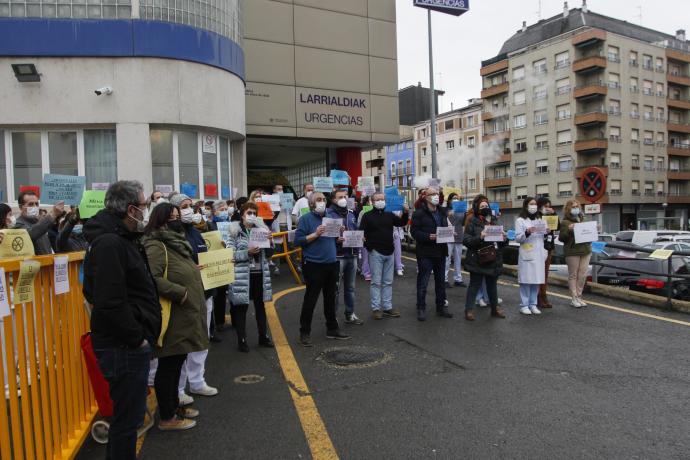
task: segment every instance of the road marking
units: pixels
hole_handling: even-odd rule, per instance
[[[278,356],[281,368],[288,384],[291,396],[297,412],[313,458],[317,460],[330,460],[339,458],[321,417],[298,365],[281,324],[274,304],[285,295],[305,289],[304,285],[287,289],[274,294],[273,301],[265,303],[265,307],[268,321]]]
[[[637,311],[598,302],[588,300],[587,304],[610,310],[637,316],[686,326],[690,326],[690,322],[642,312]],[[550,291],[546,291],[549,295],[568,300],[570,300],[570,296]],[[520,284],[503,281],[499,281],[498,284],[507,286],[518,287]],[[416,258],[405,256],[401,256],[405,259],[416,262]],[[467,272],[463,271],[463,274],[470,274]],[[450,270],[454,270],[452,267]]]

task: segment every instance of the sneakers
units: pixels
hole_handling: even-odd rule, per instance
[[[194,403],[194,398],[184,392],[180,393],[179,392],[178,399],[179,403],[178,401],[179,406],[184,406],[189,405]]]
[[[177,412],[176,410],[177,415],[183,418],[194,418],[198,417],[200,413],[198,409],[190,408],[178,407]]]
[[[275,346],[271,338],[267,335],[266,336],[260,337],[259,340],[259,346],[266,348],[275,348]]]
[[[481,298],[480,299],[476,301],[476,305],[480,307],[486,307],[489,305],[483,300],[485,299]]]
[[[380,311],[382,310],[374,310],[373,313],[373,319],[375,320],[379,320],[383,319],[383,313]]]
[[[326,336],[328,339],[343,340],[348,340],[352,338],[350,336],[343,333],[338,329],[334,330],[332,330],[327,332]]]
[[[420,321],[426,321],[426,312],[427,311],[418,309],[417,312],[417,320]]]
[[[172,419],[164,421],[161,420],[158,425],[158,428],[162,431],[178,431],[187,430],[192,428],[196,426],[197,422],[196,421],[181,417],[179,415],[175,415]]]
[[[574,297],[571,300],[571,301],[570,305],[575,308],[579,308],[583,307],[582,303],[580,302],[578,298]]]
[[[537,306],[530,306],[529,308],[532,314],[536,315],[540,315],[541,313]]]
[[[580,298],[579,296],[578,300],[581,306],[584,307],[588,306],[588,305],[581,296]]]
[[[238,341],[238,350],[241,352],[245,353],[249,353],[250,350],[249,349],[246,339],[241,339],[239,340]]]
[[[441,309],[436,311],[436,315],[440,317],[447,318],[453,318],[453,314],[448,311],[447,307],[445,307]]]
[[[444,307],[448,307],[449,306],[449,302],[446,298],[444,301]]]
[[[531,315],[532,313],[532,312],[529,307],[525,306],[519,309],[519,312],[524,315]]]
[[[456,281],[454,282],[454,286],[461,287],[466,287],[466,285],[461,279],[460,281]]]
[[[383,311],[383,316],[394,318],[397,318],[401,316],[399,311],[397,309],[393,308],[391,308],[391,309]]]
[[[210,386],[205,383],[200,387],[196,389],[190,388],[190,392],[194,394],[210,397],[218,394],[218,389]]]
[[[371,275],[365,275],[364,277],[365,281],[371,281]]]
[[[402,269],[396,271],[397,276],[401,277],[404,276],[404,273]]]
[[[350,315],[345,314],[345,323],[348,324],[359,325],[363,325],[364,323],[363,321],[356,316],[357,315],[353,313]]]
[[[300,338],[299,340],[301,345],[305,347],[313,347],[312,340],[311,342],[310,334],[302,333],[300,334]]]
[[[499,297],[497,299],[499,305],[503,303],[503,299]]]

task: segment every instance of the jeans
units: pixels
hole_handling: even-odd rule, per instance
[[[568,283],[570,294],[573,299],[577,299],[581,297],[587,280],[587,271],[588,271],[591,254],[580,256],[569,256],[565,258],[568,269]]]
[[[497,282],[498,277],[489,276],[475,273],[470,273],[470,284],[467,293],[465,308],[466,311],[471,311],[473,310],[479,294],[484,284],[487,292],[488,302],[492,309],[495,310],[498,304]]]
[[[532,307],[537,305],[537,300],[539,289],[540,284],[529,284],[523,283],[519,285],[520,298],[521,300],[520,307]]]
[[[341,289],[341,285],[343,285],[345,307],[345,314],[348,316],[354,313],[355,295],[355,286],[357,266],[357,256],[347,256],[339,259],[340,267],[340,271],[336,288],[335,305],[335,311],[337,312],[339,308],[339,301]]]
[[[361,272],[362,276],[366,278],[370,278],[371,276],[371,271],[369,263],[369,253],[367,249],[363,247],[361,250],[362,258],[362,263]]]
[[[383,255],[374,250],[369,253],[369,263],[372,275],[371,280],[370,293],[372,308],[375,311],[383,309],[387,311],[392,309],[392,289],[394,273],[394,255]]]
[[[172,419],[176,412],[179,406],[179,401],[178,384],[180,377],[181,369],[187,356],[186,354],[179,354],[158,358],[158,366],[155,377],[154,384],[159,407],[160,419],[164,421]]]
[[[119,460],[136,460],[136,452],[137,430],[143,424],[146,407],[148,373],[152,350],[150,344],[144,347],[134,349],[116,348],[94,349],[101,372],[109,384],[109,389],[114,411],[110,423],[106,453],[106,459]]]
[[[265,309],[265,304],[263,298],[263,276],[262,272],[252,272],[250,276],[249,294],[250,300],[253,300],[255,312],[258,334],[260,339],[267,337],[267,319]],[[237,305],[233,304],[231,307],[231,314],[233,325],[237,334],[238,341],[242,341],[246,340],[246,314],[248,310],[248,304],[242,305]]]
[[[477,294],[476,300],[477,302],[481,299],[483,299],[488,305],[489,301],[489,298],[487,290],[486,283],[485,279],[483,279],[481,283],[481,286]]]
[[[394,252],[395,270],[403,270],[404,266],[402,262],[402,251],[401,240],[398,234],[398,229],[396,228],[393,233]]]
[[[302,268],[306,286],[300,318],[300,332],[303,334],[310,334],[314,310],[320,293],[323,292],[323,298],[324,314],[328,331],[334,331],[339,329],[335,311],[335,299],[336,287],[340,270],[339,262],[329,263],[317,263],[304,261]]]
[[[445,272],[445,281],[449,281],[449,271],[451,263],[451,255],[454,262],[454,281],[459,282],[463,281],[462,277],[461,266],[462,244],[458,243],[448,243],[449,254],[446,259]]]
[[[445,257],[422,257],[417,260],[418,265],[417,284],[417,301],[416,305],[418,310],[426,310],[426,296],[428,283],[433,270],[435,286],[436,306],[437,311],[444,308],[446,297],[444,276],[445,274]]]

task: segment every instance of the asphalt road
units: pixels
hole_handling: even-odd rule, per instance
[[[504,320],[490,319],[488,309],[477,309],[477,322],[467,323],[461,315],[466,289],[454,288],[447,292],[454,319],[437,318],[431,309],[428,321],[421,323],[415,319],[415,263],[406,259],[406,275],[395,280],[394,303],[403,312],[402,318],[373,321],[368,308],[368,283],[357,278],[357,312],[365,321],[364,326],[343,326],[354,338],[349,341],[327,341],[322,311],[317,308],[312,336],[315,347],[305,349],[298,344],[298,321],[303,292],[290,293],[277,302],[276,309],[295,358],[311,396],[339,458],[352,459],[393,458],[554,458],[687,459],[690,451],[690,317],[588,295],[587,300],[685,322],[678,324],[595,306],[573,310],[564,299],[551,296],[555,308],[537,317],[524,317],[517,313],[518,295],[513,278],[503,277],[499,292],[509,317]],[[224,343],[213,345],[207,364],[207,381],[221,390],[216,398],[197,397],[198,427],[187,432],[165,433],[153,428],[143,442],[142,458],[267,459],[312,458],[311,451],[275,350],[256,349],[255,326],[249,318],[250,354],[236,352],[234,331],[223,331]],[[349,353],[373,354],[378,360],[366,366],[339,367],[324,360],[323,352],[342,347]],[[79,455],[80,459],[102,458],[103,449],[89,439]],[[276,292],[294,285],[286,272],[273,283]],[[236,377],[253,374],[264,377],[258,384],[235,383]],[[313,421],[308,414],[302,422]]]

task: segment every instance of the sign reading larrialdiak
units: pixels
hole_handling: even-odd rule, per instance
[[[469,10],[469,0],[413,0],[413,5],[424,8],[440,12],[457,16],[461,15]]]

